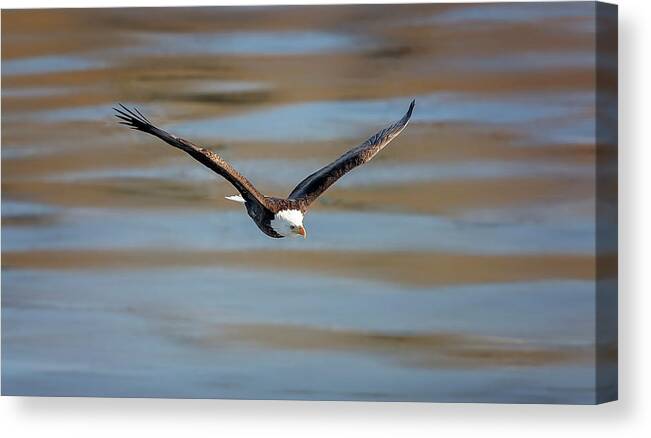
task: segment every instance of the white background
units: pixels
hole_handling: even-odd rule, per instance
[[[651,334],[650,263],[644,248],[651,247],[649,224],[651,176],[651,148],[646,131],[651,123],[651,112],[644,112],[650,98],[651,9],[649,0],[620,0],[620,25],[620,170],[620,401],[599,406],[569,406],[316,402],[124,399],[36,398],[1,397],[0,402],[0,433],[5,437],[102,437],[255,436],[275,437],[300,436],[362,436],[385,437],[419,436],[503,438],[512,436],[541,437],[622,437],[651,436],[651,380],[650,341],[646,337]],[[198,0],[191,1],[129,0],[98,1],[66,0],[36,1],[28,0],[0,0],[2,8],[119,6],[152,5],[268,4],[275,1]],[[306,3],[288,0],[282,3]],[[331,0],[318,3],[339,3]]]

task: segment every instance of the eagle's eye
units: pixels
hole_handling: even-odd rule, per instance
[[[290,225],[290,229],[293,231],[296,230],[296,226],[292,225]]]

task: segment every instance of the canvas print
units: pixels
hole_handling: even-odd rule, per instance
[[[2,395],[19,396],[152,397],[193,398],[593,404],[617,399],[617,6],[596,2],[494,3],[2,10],[2,362]]]

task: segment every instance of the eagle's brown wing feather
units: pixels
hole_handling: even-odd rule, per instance
[[[235,187],[246,201],[258,203],[263,207],[268,209],[267,203],[265,197],[255,188],[251,182],[237,171],[227,162],[210,150],[197,146],[186,140],[182,139],[156,127],[136,109],[130,110],[120,104],[121,109],[115,108],[117,118],[120,119],[120,123],[135,129],[155,136],[175,147],[184,151],[201,163],[223,177]]]
[[[413,100],[403,118],[377,133],[360,145],[348,151],[333,162],[311,174],[297,185],[287,198],[298,201],[304,210],[318,197],[340,178],[353,169],[369,161],[404,129],[409,121],[416,101]]]

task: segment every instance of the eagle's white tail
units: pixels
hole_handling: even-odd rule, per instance
[[[242,197],[241,195],[231,195],[233,196],[229,196],[225,197],[226,199],[237,202],[241,203],[245,203],[245,201]]]

